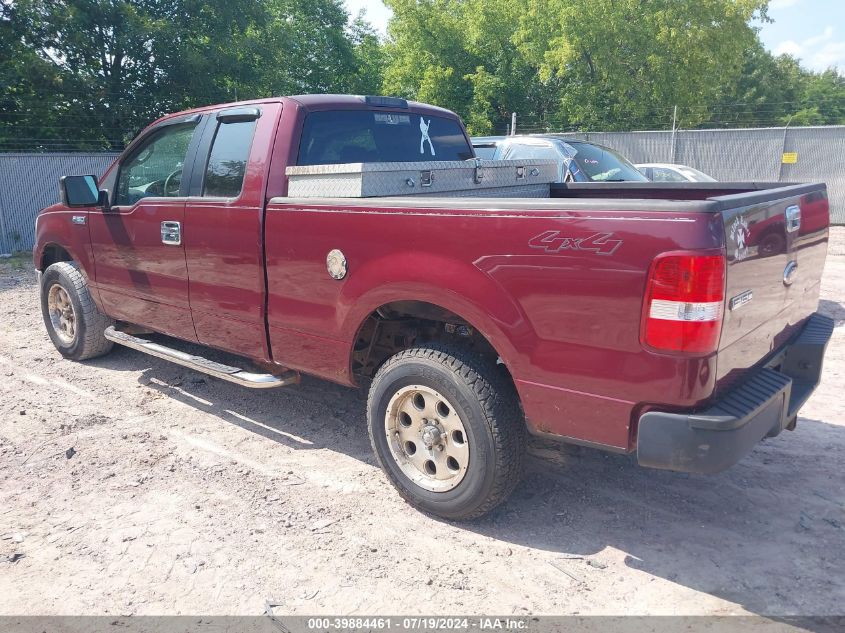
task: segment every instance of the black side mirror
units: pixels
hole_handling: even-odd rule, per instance
[[[70,208],[81,207],[108,207],[108,192],[99,190],[97,186],[97,181],[96,177],[92,175],[78,176],[65,176],[60,179],[60,191],[62,204]]]
[[[99,190],[98,195],[98,205],[104,212],[108,212],[111,210],[109,198],[109,190]]]

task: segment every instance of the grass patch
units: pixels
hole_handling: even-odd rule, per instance
[[[12,254],[11,256],[6,256],[0,257],[0,270],[7,271],[21,271],[30,269],[33,267],[32,260],[32,252],[21,251]]]

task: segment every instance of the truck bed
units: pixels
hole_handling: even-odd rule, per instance
[[[791,196],[800,196],[827,189],[825,184],[783,183],[646,183],[623,182],[619,183],[552,183],[550,199],[497,197],[475,199],[463,196],[441,196],[423,201],[414,196],[370,197],[279,197],[272,199],[270,203],[302,204],[326,206],[369,207],[382,206],[400,208],[416,207],[430,209],[527,210],[578,210],[601,209],[701,212],[717,213],[731,207],[759,204]]]
[[[272,348],[289,367],[308,366],[316,355],[324,359],[325,377],[353,384],[355,379],[342,357],[367,314],[390,302],[412,299],[441,306],[464,318],[492,342],[514,377],[529,421],[535,431],[578,438],[621,450],[631,450],[637,416],[652,406],[680,410],[699,409],[743,377],[747,371],[768,361],[816,309],[827,240],[828,212],[825,186],[740,183],[669,186],[653,183],[555,186],[551,199],[413,198],[273,198],[266,207],[266,239],[269,329]],[[650,352],[641,341],[643,298],[650,267],[657,254],[676,251],[723,253],[726,259],[725,309],[718,351],[702,357]],[[340,248],[349,264],[349,278],[339,282],[326,275],[326,252]],[[800,231],[786,231],[785,210],[794,206],[803,214]],[[799,262],[801,273],[790,287],[784,283],[784,271],[791,260]],[[726,305],[737,297],[751,295],[750,305]]]
[[[551,185],[551,197],[556,198],[579,199],[589,198],[669,200],[710,200],[744,194],[744,201],[752,200],[746,194],[757,193],[760,201],[767,201],[783,195],[787,189],[792,193],[798,194],[810,192],[823,185],[803,183],[751,182],[673,182],[669,183],[647,182],[608,182],[604,183],[556,183]]]

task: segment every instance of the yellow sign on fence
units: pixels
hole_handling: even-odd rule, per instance
[[[796,164],[798,159],[798,152],[784,152],[782,156],[782,164]]]

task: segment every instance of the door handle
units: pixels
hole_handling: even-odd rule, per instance
[[[801,217],[800,206],[794,205],[785,209],[786,227],[787,232],[793,232],[800,229]]]
[[[163,221],[161,224],[161,240],[163,244],[170,245],[181,245],[181,223],[177,221]]]

